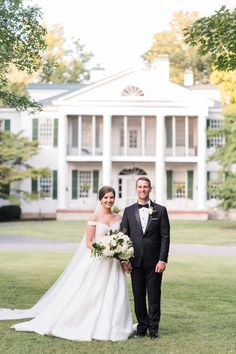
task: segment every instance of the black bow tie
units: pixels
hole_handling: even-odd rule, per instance
[[[139,209],[144,207],[145,208],[149,208],[149,204],[147,203],[145,204],[138,204],[138,207]]]

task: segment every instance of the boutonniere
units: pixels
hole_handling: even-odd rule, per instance
[[[156,212],[156,209],[152,206],[151,205],[148,209],[149,216],[150,215],[151,215]]]

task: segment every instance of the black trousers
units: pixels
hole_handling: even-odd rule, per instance
[[[161,300],[161,291],[162,273],[155,273],[155,267],[147,267],[143,264],[139,267],[133,267],[131,274],[132,286],[134,296],[135,312],[138,323],[137,331],[140,333],[146,333],[148,328],[150,333],[157,333],[158,331],[161,312],[160,304]],[[148,295],[148,305],[147,307],[146,294]]]

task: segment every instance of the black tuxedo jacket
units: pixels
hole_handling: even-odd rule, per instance
[[[152,267],[156,265],[159,260],[167,262],[168,258],[170,238],[170,226],[167,211],[165,207],[151,201],[151,206],[154,211],[149,217],[145,233],[143,233],[139,213],[138,204],[136,203],[126,208],[125,207],[121,225],[121,231],[125,232],[130,238],[133,243],[134,251],[134,257],[130,258],[132,266],[140,267],[142,261],[145,266]]]

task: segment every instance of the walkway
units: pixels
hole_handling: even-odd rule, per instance
[[[65,251],[74,251],[77,247],[77,243],[70,243],[62,241],[40,239],[25,237],[5,235],[0,235],[0,251],[42,251],[46,252]],[[223,246],[214,246],[195,244],[171,244],[170,251],[171,254],[186,254],[184,255],[195,254],[218,255],[223,257],[228,256],[236,256],[236,246],[225,245]]]

